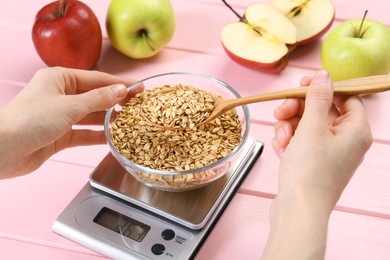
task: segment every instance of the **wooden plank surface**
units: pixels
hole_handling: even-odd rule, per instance
[[[99,18],[105,39],[101,58],[96,69],[114,74],[140,79],[151,75],[173,71],[189,71],[207,74],[220,78],[237,89],[244,96],[298,86],[301,76],[312,75],[320,66],[320,52],[323,38],[311,45],[300,48],[291,55],[289,66],[279,75],[268,74],[243,68],[229,59],[222,49],[219,36],[220,29],[226,23],[237,19],[220,1],[208,0],[172,0],[177,20],[175,36],[169,44],[159,55],[147,60],[132,60],[120,54],[111,47],[105,28],[105,14],[110,0],[85,0]],[[4,259],[38,258],[43,259],[100,259],[104,257],[52,233],[51,226],[55,219],[86,182],[90,173],[108,151],[105,145],[91,147],[79,147],[66,150],[55,155],[34,173],[24,177],[0,181],[0,250]],[[390,122],[390,92],[364,97],[375,141],[362,164],[346,189],[332,215],[328,240],[327,259],[390,259],[390,164],[387,158],[390,153]],[[273,136],[273,111],[283,101],[275,101],[250,105],[252,118],[251,135],[265,143],[265,150],[246,181],[200,252],[198,259],[258,259],[263,249],[269,227],[268,210],[273,198],[277,192],[278,170],[279,161],[272,151],[270,143]],[[36,11],[49,2],[43,0],[25,1],[0,1],[0,36],[0,109],[6,105],[25,85],[38,69],[46,67],[35,51],[31,38],[31,29]],[[361,17],[364,11],[369,9],[369,17],[374,18],[390,26],[390,19],[386,11],[390,5],[386,0],[369,1],[335,0],[336,20],[333,27],[346,20]],[[245,0],[231,0],[232,4],[241,14],[252,1]]]

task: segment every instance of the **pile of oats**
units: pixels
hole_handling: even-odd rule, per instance
[[[156,124],[166,128],[189,128],[191,129],[205,120],[213,110],[215,101],[211,94],[201,90],[186,89],[180,88],[171,88],[167,91],[163,92],[159,92],[143,102],[142,111],[145,119],[149,120],[152,124]]]
[[[206,118],[213,108],[214,100],[211,94],[201,91],[196,91],[192,86],[182,85],[174,85],[155,88],[136,95],[118,113],[117,117],[111,124],[111,133],[112,141],[116,149],[124,156],[135,163],[155,170],[178,171],[197,169],[208,165],[228,155],[239,143],[242,137],[242,127],[235,109],[230,110],[210,123],[200,126],[196,125]],[[160,176],[151,176],[145,173],[139,173],[139,176],[149,182],[158,182],[164,185],[180,185],[192,183],[198,183],[204,179],[214,178],[208,173],[202,172],[202,174],[187,176],[180,175]],[[143,116],[148,112],[148,119],[157,124],[164,126],[173,126],[188,127],[185,129],[166,129],[152,124]]]

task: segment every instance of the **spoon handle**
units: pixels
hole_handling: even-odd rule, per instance
[[[334,94],[338,96],[367,94],[372,93],[381,92],[385,91],[390,90],[390,75],[381,75],[377,76],[373,76],[361,78],[352,79],[343,81],[333,82]],[[257,95],[245,97],[229,100],[229,107],[233,108],[234,107],[241,105],[249,104],[257,102],[273,100],[292,98],[305,98],[308,87],[300,87],[294,88],[286,89],[274,92],[264,93]]]
[[[387,91],[390,90],[390,75],[379,75],[377,76],[373,76],[353,79],[335,82],[333,83],[335,95],[354,95],[367,94]]]

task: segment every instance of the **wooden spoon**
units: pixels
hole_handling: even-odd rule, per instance
[[[300,87],[296,88],[293,88],[272,92],[251,96],[232,99],[216,99],[214,109],[207,119],[202,122],[197,126],[206,124],[217,118],[226,112],[237,106],[245,105],[257,102],[291,98],[305,98],[307,91],[309,87]],[[374,76],[341,81],[333,82],[334,95],[341,96],[347,96],[367,94],[387,91],[390,90],[390,75],[380,75],[378,76]]]
[[[221,99],[214,96],[215,101],[214,108],[209,117],[197,125],[198,126],[208,123],[217,118],[226,112],[238,106],[259,102],[282,99],[295,98],[305,98],[308,88],[309,87],[299,87],[297,88],[293,88],[251,96],[232,99]],[[390,90],[390,75],[380,75],[378,76],[374,76],[341,81],[333,82],[334,95],[343,96],[347,96],[367,94],[387,91]],[[185,129],[181,127],[167,127],[155,124],[148,119],[146,120],[150,123],[159,127],[172,130]],[[170,92],[173,90],[169,90],[166,92]]]

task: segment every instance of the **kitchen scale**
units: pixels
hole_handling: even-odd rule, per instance
[[[112,259],[193,259],[226,208],[241,184],[263,151],[263,144],[252,137],[249,137],[239,158],[229,172],[219,179],[204,187],[195,190],[183,192],[172,192],[162,191],[143,185],[123,169],[113,156],[109,153],[91,174],[89,181],[59,216],[53,225],[53,231],[58,234]]]

